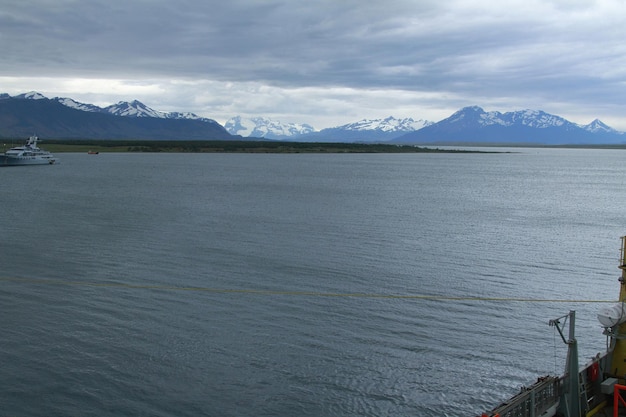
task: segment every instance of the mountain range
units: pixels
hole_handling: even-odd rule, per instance
[[[397,119],[390,116],[383,119],[363,119],[359,121],[302,135],[292,139],[298,141],[335,142],[355,142],[374,143],[387,142],[411,132],[416,131],[434,123],[420,118],[418,121],[411,118]]]
[[[239,135],[247,137],[252,137],[281,140],[288,139],[298,136],[306,135],[315,132],[314,128],[307,124],[300,124],[290,123],[286,124],[263,117],[244,118],[240,116],[235,116],[227,121],[224,126],[227,131],[234,135]]]
[[[0,137],[11,138],[30,136],[34,133],[45,138],[68,139],[191,140],[231,140],[235,139],[282,140],[309,142],[380,142],[403,144],[615,144],[626,143],[626,136],[597,119],[586,125],[579,125],[561,117],[536,110],[526,110],[502,113],[497,111],[487,112],[477,106],[466,107],[438,122],[411,118],[397,119],[393,117],[372,120],[364,119],[357,122],[318,131],[308,124],[282,123],[264,117],[246,118],[239,116],[233,117],[222,126],[214,120],[191,113],[157,111],[136,100],[129,102],[122,101],[106,107],[78,102],[70,98],[47,98],[35,91],[15,96],[0,93]]]
[[[72,99],[56,97],[49,99],[38,93],[32,92],[12,97],[7,94],[0,94],[0,137],[5,138],[27,137],[34,134],[47,139],[105,139],[128,140],[225,140],[242,139],[228,133],[220,124],[213,120],[197,116],[191,113],[166,113],[153,110],[138,101],[122,102],[103,108],[91,104],[79,103]]]
[[[618,144],[626,142],[626,138],[623,133],[612,128],[597,119],[586,125],[580,125],[569,121],[561,117],[535,110],[527,110],[502,113],[497,111],[487,112],[477,106],[472,106],[461,109],[442,121],[430,125],[392,140],[393,143],[437,143],[446,144],[455,143],[494,144],[498,143],[533,144]]]

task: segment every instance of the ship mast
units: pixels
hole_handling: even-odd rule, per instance
[[[580,401],[578,388],[579,382],[579,378],[578,345],[575,336],[575,311],[571,311],[566,315],[549,321],[549,326],[555,326],[559,333],[563,341],[568,347],[565,370],[563,391],[561,393],[560,410],[562,415],[576,417],[580,417]],[[568,337],[565,336],[564,328],[567,321],[569,321],[569,330]]]

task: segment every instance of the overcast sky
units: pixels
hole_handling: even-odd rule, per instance
[[[101,106],[136,99],[159,111],[188,111],[223,122],[233,116],[263,116],[283,122],[307,123],[318,129],[353,122],[364,118],[407,117],[439,121],[464,106],[479,105],[487,111],[542,110],[585,125],[597,117],[614,128],[626,131],[626,1],[612,0],[336,0],[3,0],[0,9],[0,91],[14,95],[35,90],[49,97],[67,97]]]

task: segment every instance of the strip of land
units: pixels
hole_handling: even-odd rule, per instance
[[[467,153],[476,151],[453,150],[419,147],[411,145],[376,144],[346,143],[323,143],[268,141],[155,141],[77,140],[66,141],[54,140],[46,140],[40,142],[41,147],[53,153],[74,152],[154,152],[225,153],[387,153],[462,152]]]

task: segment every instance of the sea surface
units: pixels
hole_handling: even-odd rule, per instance
[[[506,149],[504,153],[458,154],[59,154],[60,165],[0,168],[0,416],[406,416],[475,416],[492,408],[542,375],[563,373],[565,346],[549,321],[575,310],[581,364],[605,348],[606,341],[596,318],[597,311],[618,296],[620,236],[626,234],[626,150]]]

